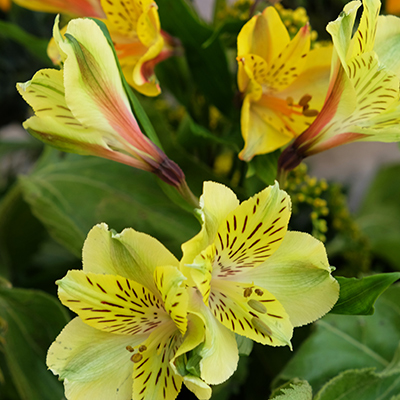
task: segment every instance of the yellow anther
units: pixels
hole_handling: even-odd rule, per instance
[[[132,355],[131,360],[132,362],[136,363],[141,361],[143,357],[140,353],[136,353]]]
[[[251,296],[252,292],[252,288],[250,287],[247,288],[246,287],[243,294],[246,299],[248,297]]]

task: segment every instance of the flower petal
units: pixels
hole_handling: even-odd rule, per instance
[[[204,183],[203,188],[203,193],[200,199],[201,211],[203,222],[203,226],[199,234],[182,245],[183,257],[181,261],[181,270],[188,278],[191,271],[186,269],[185,264],[191,264],[196,257],[208,246],[212,243],[220,224],[223,222],[227,215],[239,205],[239,201],[233,191],[224,185],[214,182],[209,181]]]
[[[119,276],[88,273],[71,269],[63,279],[56,282],[59,286],[58,294],[62,303],[78,314],[86,324],[100,330],[121,335],[136,335],[149,334],[160,326],[166,326],[173,322],[166,312],[160,299],[143,286],[136,282]]]
[[[183,336],[185,334],[187,327],[187,323],[188,293],[183,282],[187,280],[178,268],[170,266],[163,266],[161,267],[157,267],[154,273],[154,278],[157,288],[161,295],[164,305],[166,311],[174,322]]]
[[[288,143],[294,136],[283,120],[282,121],[275,111],[271,109],[252,101],[250,96],[246,96],[243,102],[241,112],[241,130],[245,145],[243,149],[239,154],[239,158],[245,161],[250,161],[256,155],[272,152]]]
[[[111,335],[93,328],[82,322],[79,318],[75,318],[67,325],[49,348],[46,362],[49,368],[54,374],[58,374],[64,381],[66,396],[69,400],[81,400],[94,399],[115,400],[123,398],[132,398],[132,377],[133,365],[130,360],[131,354],[127,350],[127,346],[135,346],[144,341],[144,336],[116,335]]]
[[[239,357],[235,335],[216,320],[209,309],[204,303],[201,296],[193,289],[190,298],[189,312],[196,315],[201,318],[206,328],[204,333],[206,334],[203,346],[198,349],[198,353],[202,358],[200,362],[201,377],[207,384],[219,384],[225,381],[235,372],[238,363]]]
[[[342,12],[336,20],[328,23],[326,30],[331,34],[334,46],[337,53],[341,61],[342,65],[346,65],[347,58],[350,56],[349,52],[351,51],[350,48],[354,24],[358,8],[361,6],[361,1],[357,0],[356,1],[352,1],[346,4]]]
[[[319,318],[328,312],[338,299],[339,289],[338,283],[330,274],[330,269],[325,249],[323,244],[308,234],[297,232],[288,232],[279,249],[262,265],[245,273],[247,281],[252,281],[257,285],[270,291],[279,301],[289,315],[291,323],[295,326],[305,325]]]
[[[209,307],[215,316],[225,327],[238,334],[249,338],[260,343],[275,346],[283,346],[287,345],[291,347],[290,340],[294,329],[284,308],[276,298],[264,288],[246,283],[216,279],[213,280],[209,302]]]
[[[139,283],[155,293],[157,293],[157,289],[154,282],[153,275],[157,266],[167,265],[179,267],[179,261],[156,239],[144,233],[138,232],[131,228],[126,229],[119,234],[114,233],[108,230],[108,226],[103,223],[92,228],[88,235],[83,248],[83,271],[101,274],[119,275]]]
[[[290,41],[289,34],[278,13],[274,7],[267,7],[262,14],[257,15],[244,25],[238,36],[238,54],[241,55],[252,53],[261,56],[269,65],[280,54]]]
[[[220,226],[215,238],[215,260],[212,274],[214,278],[221,279],[225,278],[229,279],[233,275],[240,273],[249,268],[253,268],[262,263],[278,249],[286,233],[291,211],[290,197],[284,191],[279,189],[279,184],[275,183],[249,199],[243,202],[235,209],[228,214],[225,220]]]
[[[142,400],[152,400],[157,399],[174,400],[177,396],[180,390],[182,383],[182,377],[174,372],[170,364],[170,360],[172,360],[182,341],[182,337],[172,323],[154,330],[147,340],[138,347],[138,352],[132,357],[134,360],[133,385],[133,392]]]
[[[378,19],[375,44],[374,46],[374,50],[377,54],[380,62],[383,66],[395,74],[400,78],[400,18],[391,15],[386,16],[379,16]]]
[[[17,4],[21,6],[32,10],[37,11],[52,13],[64,13],[77,16],[82,16],[100,18],[104,17],[103,11],[98,0],[14,0]]]

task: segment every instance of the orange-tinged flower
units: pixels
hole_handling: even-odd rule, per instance
[[[61,36],[56,21],[54,35],[63,60],[63,70],[47,69],[38,71],[32,80],[17,86],[20,93],[33,108],[36,115],[30,118],[24,123],[24,127],[35,137],[59,149],[76,153],[94,155],[109,159],[154,173],[166,182],[180,190],[182,188],[186,190],[184,175],[180,168],[171,160],[147,137],[142,133],[131,108],[112,48],[95,21],[88,19],[74,19],[69,24],[64,40]]]
[[[244,97],[241,113],[241,128],[245,146],[239,155],[241,159],[248,161],[255,155],[271,152],[283,146],[307,128],[315,118],[322,106],[325,94],[328,87],[331,55],[331,47],[324,47],[310,50],[310,31],[308,25],[304,26],[298,33],[294,39],[290,40],[289,34],[274,7],[268,7],[260,14],[253,17],[242,29],[238,37],[238,86]]]
[[[332,63],[332,76],[327,96],[323,108],[315,120],[280,156],[279,165],[280,171],[289,170],[295,167],[306,157],[353,141],[369,141],[392,142],[400,141],[400,94],[399,90],[400,68],[399,58],[400,50],[398,36],[400,32],[400,19],[392,16],[378,16],[381,4],[379,0],[363,0],[363,12],[357,32],[352,35],[357,10],[361,5],[361,1],[353,1],[347,4],[338,19],[328,24],[327,30],[332,35],[335,51]]]
[[[171,56],[174,51],[174,39],[161,29],[156,2],[151,0],[115,0],[111,1],[101,0],[15,0],[19,5],[33,10],[58,13],[65,13],[73,16],[101,18],[109,30],[125,76],[129,84],[142,94],[149,96],[157,96],[161,91],[157,78],[154,73],[154,68],[156,64]],[[58,51],[55,44],[52,40],[49,45],[48,54],[54,63],[59,63]]]
[[[385,3],[386,11],[387,13],[392,14],[400,14],[400,2],[397,0],[386,0],[386,5]]]

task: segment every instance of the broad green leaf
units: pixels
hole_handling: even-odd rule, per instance
[[[276,390],[269,399],[271,400],[312,400],[312,389],[308,382],[296,379],[289,382]]]
[[[371,316],[328,315],[316,323],[316,329],[311,335],[301,346],[279,375],[275,381],[276,385],[296,377],[307,380],[312,386],[315,391],[319,390],[323,384],[341,372],[348,369],[375,368],[378,373],[388,367],[399,344],[400,320],[400,285],[396,285],[389,288],[375,303],[375,313]]]
[[[361,279],[340,277],[335,277],[338,281],[340,285],[340,296],[331,313],[335,314],[358,315],[370,315],[374,313],[374,304],[376,300],[388,287],[399,279],[400,279],[400,272],[386,273],[369,276]]]
[[[282,151],[278,150],[271,153],[254,157],[250,164],[250,168],[254,170],[255,175],[260,179],[267,185],[273,185],[275,180],[277,176],[277,162],[281,152]]]
[[[0,320],[4,326],[0,331],[0,346],[6,362],[8,371],[18,392],[20,400],[51,400],[63,398],[63,386],[52,373],[46,367],[45,360],[47,349],[69,319],[65,310],[57,300],[51,296],[40,291],[0,287]]]
[[[375,372],[374,369],[363,369],[359,370],[349,370],[342,373],[327,383],[315,396],[314,400],[365,400],[393,400],[393,396],[398,395],[400,391],[400,372],[392,374],[380,374]]]
[[[233,97],[233,78],[230,74],[224,50],[219,40],[214,40],[206,49],[202,45],[213,35],[213,30],[200,21],[184,0],[157,0],[162,28],[172,35],[180,39],[185,50],[185,55],[194,81],[197,87],[205,96],[208,100],[224,113],[229,115],[231,113]]]
[[[42,225],[32,214],[28,205],[24,200],[22,194],[22,189],[19,184],[15,184],[7,193],[0,204],[0,276],[6,277],[11,279],[12,275],[17,275],[15,271],[20,271],[21,268],[26,268],[34,254],[36,253],[45,236],[45,232]]]
[[[200,230],[196,219],[171,202],[163,193],[151,174],[106,160],[92,157],[83,157],[69,154],[55,163],[53,157],[45,154],[44,158],[48,158],[48,163],[39,163],[40,167],[31,174],[20,178],[25,199],[31,207],[34,214],[45,226],[52,237],[76,255],[80,256],[83,243],[89,230],[97,223],[106,222],[110,228],[120,231],[127,227],[132,227],[137,230],[154,236],[175,254],[179,254],[181,244]]]
[[[400,240],[400,165],[396,165],[383,168],[379,171],[371,185],[360,209],[357,221],[364,234],[369,238],[373,253],[390,263],[395,268],[400,270],[400,248],[399,244]]]

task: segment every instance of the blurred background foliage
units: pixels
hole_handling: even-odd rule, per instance
[[[198,222],[168,198],[164,188],[153,176],[106,160],[61,153],[46,147],[17,128],[30,114],[29,108],[15,89],[15,83],[29,80],[38,69],[52,66],[45,52],[55,15],[29,11],[13,4],[8,12],[0,12],[0,335],[0,400],[52,400],[62,397],[62,385],[45,367],[44,360],[47,348],[71,316],[57,301],[55,281],[63,276],[68,269],[80,268],[80,252],[87,233],[95,223],[105,222],[118,232],[129,226],[155,236],[179,257],[181,244],[199,231]],[[167,154],[181,166],[194,193],[199,196],[204,180],[215,180],[230,185],[243,200],[274,181],[279,152],[257,157],[248,165],[236,157],[243,144],[239,126],[240,102],[236,84],[236,36],[249,16],[249,7],[261,10],[270,2],[239,0],[232,6],[221,0],[216,0],[212,21],[203,21],[197,16],[190,1],[157,0],[163,29],[181,40],[181,57],[171,58],[158,65],[156,71],[164,94],[152,100],[138,95],[156,130]],[[243,356],[234,378],[214,389],[214,400],[267,398],[272,390],[293,377],[307,380],[320,399],[333,399],[328,380],[335,377],[344,388],[355,375],[368,386],[371,381],[378,387],[392,387],[382,400],[399,393],[399,352],[399,286],[394,286],[378,300],[374,316],[329,315],[314,325],[296,329],[293,341],[294,355],[290,350],[257,345],[249,357]],[[362,277],[372,273],[400,271],[400,165],[392,165],[378,172],[357,213],[353,215],[347,210],[346,187],[309,176],[304,163],[290,174],[286,189],[292,197],[293,211],[290,229],[308,232],[325,242],[331,263],[341,276]],[[338,16],[347,0],[285,0],[276,6],[292,36],[309,18],[313,31],[313,42],[329,40],[324,26]],[[179,398],[195,398],[192,394],[184,390]],[[382,394],[375,391],[371,400]],[[391,284],[399,275],[391,275]]]

